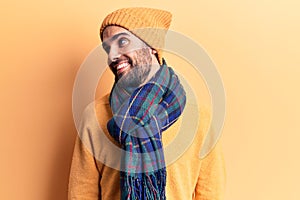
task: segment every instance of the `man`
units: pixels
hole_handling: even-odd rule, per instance
[[[203,159],[199,158],[202,143],[209,128],[210,116],[208,111],[204,109],[200,110],[200,119],[195,138],[189,148],[177,159],[172,164],[167,165],[165,157],[164,147],[174,140],[182,122],[182,115],[189,103],[185,90],[175,72],[170,68],[162,57],[162,52],[165,34],[171,23],[171,13],[162,10],[147,8],[125,8],[113,12],[105,18],[100,29],[100,34],[102,45],[108,56],[108,64],[115,77],[115,83],[110,94],[96,101],[95,107],[88,106],[85,112],[79,134],[75,145],[69,183],[69,199],[101,199],[108,200],[139,199],[143,200],[150,199],[211,200],[222,199],[224,191],[224,171],[223,160],[219,145],[215,146],[213,150]],[[121,150],[120,154],[113,153],[112,148],[108,147],[104,138],[98,140],[99,132],[96,128],[89,113],[91,109],[95,109],[97,120],[106,138]],[[111,164],[117,159],[117,165]]]

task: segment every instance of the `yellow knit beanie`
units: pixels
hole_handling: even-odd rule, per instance
[[[112,25],[120,26],[128,30],[134,34],[142,40],[152,48],[158,52],[158,60],[162,65],[162,49],[164,48],[165,36],[171,22],[172,16],[170,12],[162,10],[150,8],[136,7],[131,8],[125,8],[117,10],[111,13],[104,19],[100,29],[100,37],[103,42],[103,32],[106,27]]]

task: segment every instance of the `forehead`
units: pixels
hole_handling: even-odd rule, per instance
[[[111,25],[113,26],[109,26],[104,29],[103,34],[103,41],[105,41],[111,38],[115,35],[119,34],[120,33],[125,33],[129,35],[132,35],[132,33],[131,33],[127,30],[126,29],[119,26],[115,26]]]

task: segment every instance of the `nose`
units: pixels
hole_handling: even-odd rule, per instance
[[[120,57],[121,55],[119,51],[119,48],[115,46],[111,46],[110,49],[110,50],[108,54],[108,63],[109,61],[108,65],[109,64],[112,62],[113,62],[117,61]]]

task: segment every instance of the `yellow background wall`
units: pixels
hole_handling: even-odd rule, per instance
[[[174,16],[171,28],[192,38],[205,48],[217,66],[223,79],[227,97],[227,114],[222,138],[227,168],[227,189],[226,200],[300,200],[299,184],[300,174],[299,148],[300,100],[299,90],[300,60],[299,48],[300,44],[300,2],[296,0],[247,0],[208,1],[188,0],[183,1],[159,0],[71,1],[34,1],[2,1],[0,9],[0,45],[0,110],[0,153],[1,157],[0,172],[0,199],[53,200],[63,200],[67,198],[67,187],[69,170],[76,131],[73,123],[71,106],[73,82],[80,65],[91,50],[99,44],[98,31],[101,22],[105,15],[116,8],[132,6],[146,6],[166,9],[172,12]]]

